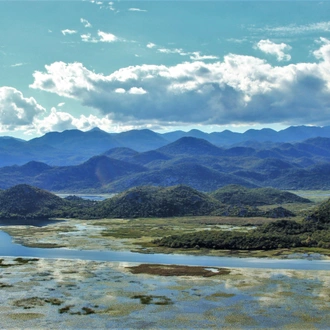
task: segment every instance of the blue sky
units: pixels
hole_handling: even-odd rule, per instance
[[[118,132],[136,128],[148,128],[161,132],[179,129],[187,130],[194,128],[210,132],[226,130],[243,131],[252,128],[270,127],[280,129],[292,125],[330,125],[330,2],[308,1],[112,1],[0,1],[0,24],[2,32],[0,38],[0,134],[21,137],[27,139],[53,131],[78,128],[85,131],[97,126],[108,132]]]

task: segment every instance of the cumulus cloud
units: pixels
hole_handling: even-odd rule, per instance
[[[152,49],[150,48],[154,48],[156,45],[156,44],[149,42],[151,43],[148,43],[146,47]]]
[[[86,115],[80,115],[79,117],[75,117],[69,113],[61,111],[59,111],[53,106],[49,115],[41,119],[35,119],[33,130],[32,128],[30,132],[35,132],[39,134],[44,134],[48,132],[57,131],[62,131],[70,129],[78,129],[84,131],[90,130],[95,127],[98,127],[108,132],[113,126],[113,121],[106,116],[99,118],[94,115],[84,116]]]
[[[70,35],[75,34],[78,32],[75,30],[66,29],[61,31],[63,35]]]
[[[300,63],[281,66],[273,66],[266,61],[257,57],[229,54],[221,61],[206,63],[202,61],[186,62],[172,66],[158,65],[143,65],[126,67],[107,75],[92,72],[79,63],[70,63],[56,62],[45,66],[45,72],[34,71],[34,81],[31,87],[37,89],[55,93],[61,96],[76,99],[86,106],[95,108],[115,122],[124,123],[142,123],[153,122],[161,125],[172,124],[213,124],[224,125],[228,124],[279,123],[287,125],[309,124],[330,125],[330,42],[323,41],[321,46],[314,53],[316,60],[312,63]]]
[[[287,45],[288,44],[282,43],[278,44],[273,42],[268,39],[264,40],[261,40],[257,43],[256,48],[267,54],[273,55],[276,56],[277,60],[280,61],[289,61],[292,57],[284,52],[291,50],[291,46]]]
[[[92,27],[91,23],[87,20],[83,18],[81,18],[80,21],[84,26],[86,28],[91,28]]]
[[[40,105],[37,102],[33,97],[25,98],[21,92],[14,88],[5,86],[0,88],[0,126],[2,130],[14,130],[20,127],[21,128],[32,125],[36,117],[37,116],[45,112],[45,109]]]
[[[97,34],[98,35],[93,37],[90,33],[81,35],[81,38],[83,42],[98,43],[102,42],[103,43],[109,43],[121,40],[113,34],[105,32],[99,30],[97,33]]]

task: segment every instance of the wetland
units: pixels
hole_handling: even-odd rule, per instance
[[[188,328],[195,329],[207,328],[250,329],[262,328],[275,329],[326,329],[330,321],[329,312],[330,262],[328,249],[311,247],[279,248],[272,250],[223,250],[199,248],[171,248],[154,244],[155,239],[177,234],[181,235],[216,230],[245,233],[275,220],[263,217],[186,216],[165,218],[141,218],[84,220],[80,219],[57,219],[42,223],[32,219],[33,223],[19,221],[14,224],[1,222],[0,245],[0,327],[7,329],[27,328],[40,329],[91,329],[123,328],[152,329]],[[300,205],[287,205],[292,210],[298,210]]]

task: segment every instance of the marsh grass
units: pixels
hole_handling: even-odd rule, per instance
[[[13,305],[17,307],[23,307],[24,309],[28,309],[33,308],[39,306],[43,306],[46,304],[56,305],[60,305],[64,302],[63,301],[57,298],[46,298],[34,297],[30,297],[28,298],[24,298],[14,301]]]
[[[170,265],[154,264],[141,264],[137,266],[127,267],[131,273],[136,274],[145,274],[163,276],[195,276],[210,277],[220,275],[226,275],[230,274],[230,270],[223,268],[213,268],[217,271],[212,271],[205,268],[207,267],[193,266]]]
[[[140,299],[141,304],[148,305],[152,304],[157,305],[169,305],[173,304],[173,303],[170,298],[166,297],[167,296],[148,295],[136,295],[131,298],[133,299]]]
[[[36,262],[40,259],[34,258],[23,258],[19,257],[12,260],[16,263],[9,263],[5,264],[4,261],[4,259],[0,259],[0,267],[4,267],[3,268],[16,266],[28,264],[30,262]]]

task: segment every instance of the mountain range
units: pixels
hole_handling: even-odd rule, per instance
[[[291,144],[303,141],[307,139],[319,137],[330,138],[330,126],[323,127],[307,126],[293,126],[277,132],[271,129],[266,129],[257,130],[251,129],[243,133],[237,133],[229,131],[206,133],[195,129],[188,132],[178,131],[160,134],[147,129],[141,130],[135,130],[119,133],[108,133],[96,128],[86,132],[75,130],[68,130],[61,132],[51,132],[39,137],[27,141],[10,137],[0,137],[0,167],[11,165],[22,165],[30,161],[38,161],[54,166],[64,166],[81,164],[83,162],[96,155],[104,153],[113,148],[128,148],[140,153],[147,151],[155,150],[183,138],[193,138],[202,139],[209,142],[216,147],[221,147],[225,149],[232,148],[231,153],[236,151],[231,147],[240,147],[249,148],[262,151],[270,149],[276,149],[277,146],[287,142]],[[281,155],[285,152],[290,153],[290,144],[285,151],[281,146]],[[305,150],[299,150],[303,154]],[[236,149],[237,153],[241,149]]]
[[[192,137],[183,137],[153,150],[140,152],[127,147],[114,147],[98,153],[106,146],[94,149],[95,154],[90,158],[74,165],[66,165],[67,160],[58,154],[57,162],[62,165],[55,165],[35,159],[22,165],[13,165],[0,167],[0,189],[6,189],[18,184],[24,183],[55,192],[120,192],[136,186],[159,186],[166,187],[181,184],[187,185],[200,191],[213,191],[226,185],[233,184],[249,187],[273,187],[283,189],[330,189],[330,138],[324,137],[317,137],[293,143],[266,142],[262,149],[260,140],[255,148],[252,141],[247,145],[220,147],[204,139]],[[53,147],[49,147],[52,152],[61,146],[56,138],[49,139],[53,136],[64,136],[96,133],[103,135],[101,131],[95,130],[89,133],[79,133],[70,131],[48,135],[48,139],[53,141]],[[68,138],[63,152],[69,152],[69,144],[75,151],[86,146],[86,150],[92,145],[83,139],[79,145],[77,137],[74,142]],[[41,138],[37,141],[42,147],[39,153],[39,157],[45,157],[46,144],[41,144]],[[20,149],[13,145],[10,152],[18,154]],[[147,130],[145,135],[150,137]],[[9,143],[10,139],[4,139]],[[94,150],[90,147],[90,153]]]

